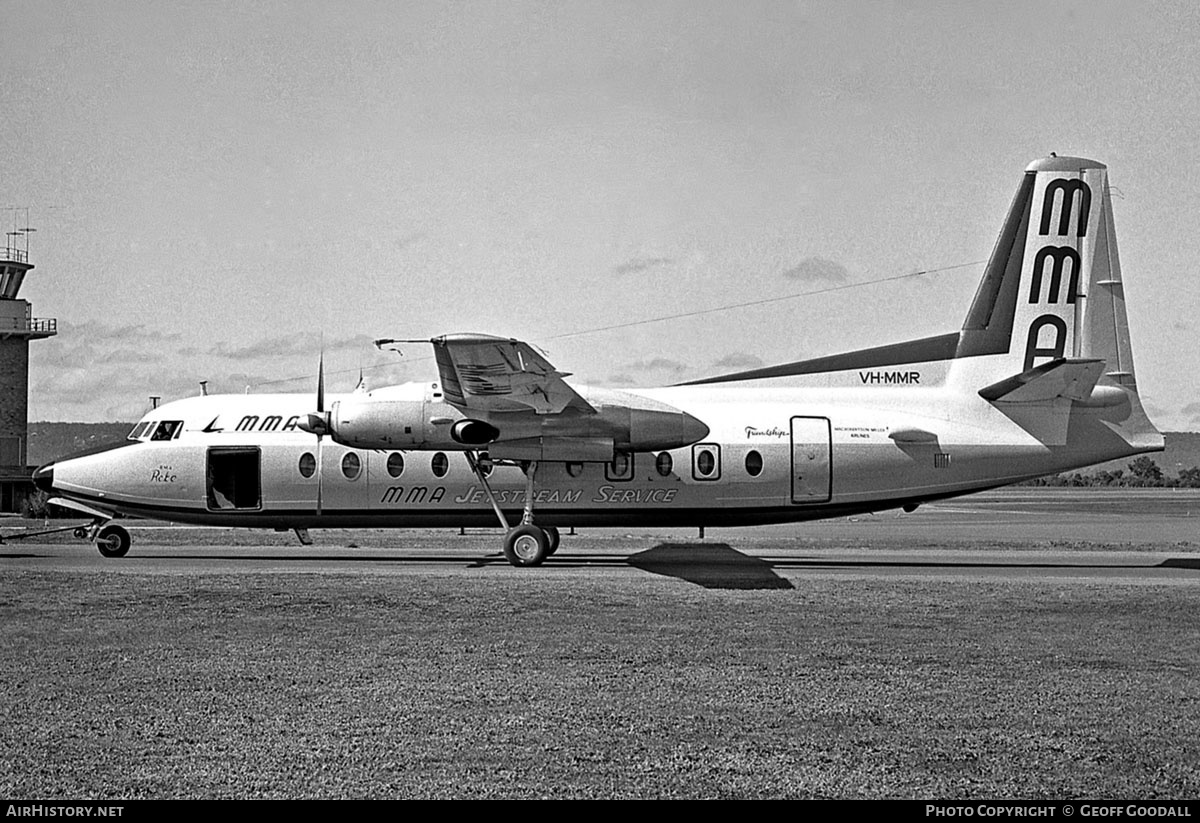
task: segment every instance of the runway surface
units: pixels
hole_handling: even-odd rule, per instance
[[[630,530],[589,529],[564,535],[561,550],[538,570],[510,568],[500,552],[500,530],[445,531],[423,530],[314,530],[312,546],[302,546],[293,534],[187,527],[129,520],[134,545],[127,558],[105,559],[88,544],[68,536],[8,542],[0,547],[0,568],[148,574],[313,573],[325,574],[630,576],[665,575],[716,588],[777,587],[785,582],[826,575],[963,579],[1010,578],[1200,585],[1200,492],[1185,490],[1090,490],[1011,489],[925,506],[911,514],[893,513],[772,527],[708,530],[702,540],[694,529]]]
[[[1113,797],[1157,800],[1200,795],[1200,713],[1200,493],[1018,489],[922,507],[916,512],[753,529],[667,530],[579,530],[540,568],[513,569],[500,554],[500,531],[313,530],[314,546],[301,546],[293,534],[174,527],[129,521],[134,540],[129,556],[110,560],[71,534],[0,544],[0,680],[6,689],[0,712],[0,796],[40,798],[354,797],[383,798]]]

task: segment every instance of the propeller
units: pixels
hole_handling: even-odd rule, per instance
[[[316,398],[316,412],[308,414],[305,420],[299,423],[299,428],[317,437],[316,458],[316,466],[317,488],[316,511],[319,517],[322,512],[322,478],[323,466],[322,443],[324,435],[331,433],[331,413],[325,410],[323,350],[319,358],[318,380]]]

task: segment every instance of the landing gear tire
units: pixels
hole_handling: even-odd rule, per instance
[[[527,567],[540,565],[550,553],[550,538],[544,530],[537,526],[530,524],[518,526],[507,533],[504,543],[504,553],[511,565],[518,567]]]
[[[122,526],[109,525],[100,530],[96,538],[96,547],[104,557],[112,558],[123,557],[128,553],[131,542],[130,534]]]
[[[558,549],[560,545],[560,534],[558,528],[551,526],[543,528],[549,541],[549,547],[547,551],[547,555],[553,555]]]

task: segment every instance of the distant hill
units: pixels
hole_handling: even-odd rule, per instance
[[[29,424],[29,464],[37,465],[81,451],[101,446],[123,442],[134,424],[130,423],[63,423],[39,422]],[[1166,436],[1166,449],[1164,453],[1150,455],[1167,476],[1176,476],[1181,470],[1200,466],[1200,433],[1188,432],[1167,432]],[[1126,469],[1133,458],[1124,458],[1084,470],[1085,475],[1105,470]]]
[[[85,423],[33,422],[28,425],[28,464],[39,465],[82,451],[123,442],[133,427],[133,423]]]

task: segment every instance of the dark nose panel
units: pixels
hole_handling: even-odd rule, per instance
[[[33,481],[36,487],[44,491],[49,492],[53,490],[54,472],[54,463],[50,463],[42,466],[35,470],[32,476]]]

